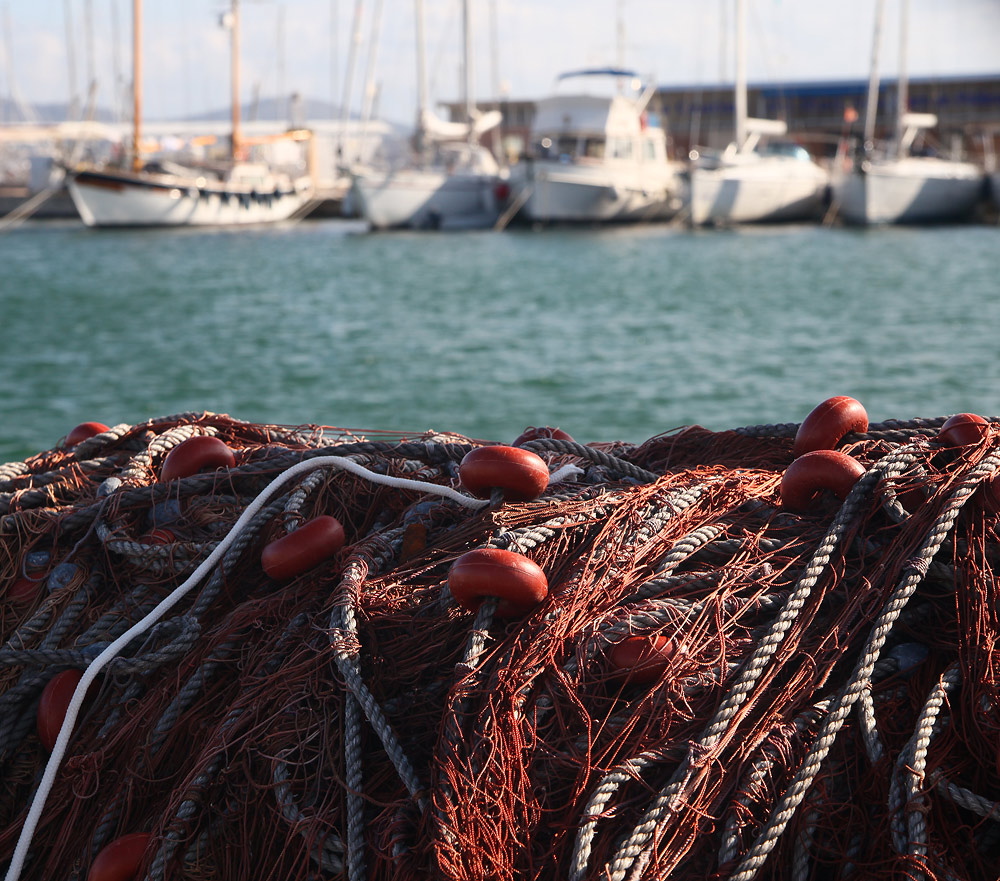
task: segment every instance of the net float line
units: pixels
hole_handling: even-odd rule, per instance
[[[0,863],[11,879],[143,879],[516,879],[995,879],[1000,873],[1000,714],[997,704],[999,421],[973,414],[868,424],[860,404],[841,395],[799,422],[715,432],[692,425],[637,443],[580,444],[561,430],[530,428],[510,446],[446,432],[398,433],[251,424],[212,413],[184,413],[131,426],[86,423],[47,452],[0,467]],[[791,506],[782,497],[813,461],[855,463],[832,484],[807,482]],[[817,441],[837,454],[812,456]]]

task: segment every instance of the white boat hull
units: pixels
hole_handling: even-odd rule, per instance
[[[691,172],[690,197],[690,220],[693,225],[722,225],[803,220],[818,216],[829,185],[828,175],[813,163],[782,157],[748,157],[745,161],[708,168],[695,166]]]
[[[542,223],[567,223],[638,222],[667,220],[677,214],[683,204],[681,176],[670,168],[614,174],[613,168],[534,161],[518,171],[512,184],[512,198],[516,200],[521,193],[527,194],[521,212],[525,220]]]
[[[492,227],[499,215],[495,191],[499,180],[498,175],[425,169],[402,169],[386,173],[363,173],[355,175],[352,193],[359,213],[375,229],[409,228],[414,229],[467,229]]]
[[[957,220],[969,215],[982,193],[983,174],[974,164],[929,157],[907,157],[900,160],[876,161],[865,164],[862,171],[852,170],[838,176],[834,183],[834,196],[840,217],[847,223],[859,225],[879,225],[901,223],[941,222]]]
[[[133,174],[126,172],[86,172],[70,175],[67,185],[72,199],[84,223],[92,227],[233,226],[273,223],[288,220],[309,201],[309,190],[303,186],[264,192],[241,188],[232,188],[208,181],[172,179],[168,176]]]

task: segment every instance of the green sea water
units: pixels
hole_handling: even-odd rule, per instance
[[[693,422],[714,429],[800,420],[817,402],[838,393],[862,400],[873,421],[971,412],[1000,416],[1000,228],[986,225],[866,230],[787,226],[697,232],[669,226],[492,232],[368,234],[355,222],[331,220],[247,231],[94,231],[70,222],[34,222],[0,237],[0,461],[11,461],[53,446],[78,422],[128,423],[193,410],[209,410],[252,421],[406,431],[443,430],[509,443],[526,425],[558,425],[580,441],[637,440]]]

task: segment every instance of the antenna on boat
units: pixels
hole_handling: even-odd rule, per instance
[[[871,67],[865,115],[863,141],[863,151],[868,152],[874,145],[874,136],[877,111],[879,85],[878,62],[880,49],[881,31],[883,26],[885,9],[884,0],[878,0],[876,12],[871,59]]]

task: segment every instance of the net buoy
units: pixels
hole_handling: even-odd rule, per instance
[[[572,442],[573,438],[566,432],[557,427],[553,428],[548,426],[541,427],[529,426],[513,441],[512,446],[519,447],[528,442],[541,439],[552,439],[563,440]]]
[[[615,644],[608,652],[608,660],[617,673],[617,678],[624,678],[633,683],[644,684],[659,680],[677,649],[671,638],[662,633],[644,636],[631,636]]]
[[[952,416],[946,420],[939,430],[937,438],[942,444],[951,447],[972,445],[980,442],[986,435],[989,423],[986,419],[976,414],[968,413],[960,413]]]
[[[834,450],[815,450],[804,454],[793,461],[783,473],[780,490],[781,506],[792,511],[803,512],[810,509],[821,490],[829,490],[843,501],[856,482],[865,472],[864,466],[850,455]]]
[[[210,467],[218,468],[222,467],[231,468],[236,464],[235,454],[230,447],[217,437],[200,435],[185,440],[170,450],[165,458],[161,471],[160,480],[165,483],[180,478],[190,476]]]
[[[815,407],[806,417],[800,425],[794,441],[793,454],[797,457],[814,450],[833,449],[846,434],[853,432],[865,432],[868,428],[867,412],[861,403],[849,396],[836,396],[828,399]]]
[[[37,712],[37,732],[44,747],[50,752],[54,746],[74,692],[82,677],[82,672],[76,668],[58,673],[43,689]]]
[[[485,598],[494,597],[499,600],[496,613],[504,617],[519,616],[529,611],[548,596],[548,582],[544,571],[532,560],[520,554],[500,549],[484,548],[466,552],[453,563],[448,576],[448,586],[457,603],[471,611],[477,611]]]
[[[88,438],[103,432],[109,430],[109,427],[99,422],[84,422],[74,427],[67,436],[65,442],[65,447],[71,447],[76,445]]]
[[[345,531],[340,521],[329,515],[320,515],[306,522],[294,531],[266,545],[261,554],[261,565],[267,575],[276,580],[286,580],[302,573],[335,554],[345,544]]]
[[[32,600],[38,593],[40,582],[29,578],[22,577],[15,580],[3,591],[2,599],[14,605],[21,605],[26,604]]]
[[[489,498],[494,489],[503,490],[505,499],[513,501],[528,501],[536,498],[548,487],[549,473],[546,463],[536,453],[515,446],[481,446],[466,454],[459,466],[460,479],[471,494],[479,498]]]
[[[87,881],[133,881],[142,863],[142,859],[151,837],[148,833],[133,833],[114,840],[102,849],[95,858],[88,873]]]

